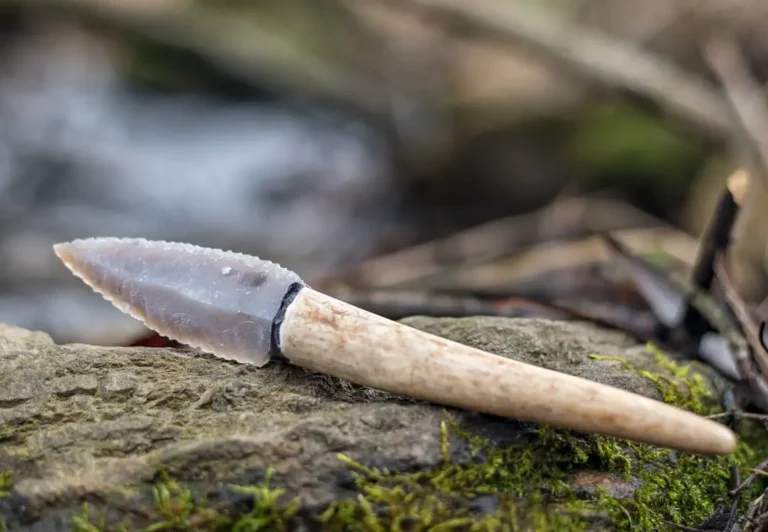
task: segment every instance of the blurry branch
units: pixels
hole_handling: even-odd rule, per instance
[[[704,80],[687,73],[658,57],[643,51],[625,42],[560,19],[517,1],[481,0],[378,0],[422,11],[427,15],[444,19],[451,27],[522,44],[559,62],[582,76],[607,86],[623,88],[653,101],[672,115],[702,129],[713,138],[721,139],[732,131],[731,115],[727,106],[717,91]]]
[[[389,69],[396,62],[386,56],[386,50],[359,22],[349,11],[334,0],[318,2],[311,0],[271,0],[264,2],[203,2],[184,0],[135,5],[132,1],[81,0],[0,0],[0,8],[6,11],[26,10],[45,16],[66,16],[135,38],[196,55],[220,71],[239,79],[260,90],[264,89],[302,99],[313,99],[366,114],[380,120],[391,118],[391,80]]]
[[[713,70],[720,79],[741,131],[739,136],[758,157],[762,166],[758,173],[766,186],[768,186],[768,108],[765,103],[762,87],[752,77],[746,62],[735,42],[727,38],[719,37],[708,40],[704,48],[704,55]]]
[[[553,320],[566,320],[589,321],[605,328],[620,330],[644,342],[655,341],[651,327],[636,313],[631,314],[629,318],[625,318],[613,308],[603,309],[593,304],[574,306],[559,301],[549,301],[545,302],[514,297],[510,298],[486,298],[460,294],[446,294],[415,290],[358,289],[338,284],[325,288],[326,292],[339,299],[374,313],[397,320],[416,315],[438,317],[461,317],[480,316],[541,318]]]
[[[509,300],[493,300],[464,295],[437,294],[426,291],[408,290],[377,290],[355,289],[343,286],[330,287],[327,292],[339,299],[391,319],[401,319],[408,316],[419,315],[439,317],[494,316],[517,317],[533,316],[554,319],[572,318],[574,313],[540,303],[521,299]]]
[[[661,221],[622,202],[587,198],[570,198],[556,201],[552,204],[533,212],[492,221],[448,236],[444,238],[413,246],[384,256],[372,258],[340,276],[341,280],[354,286],[401,287],[420,282],[454,267],[465,267],[503,257],[529,246],[544,241],[583,237],[595,233],[638,227],[661,226]]]
[[[730,188],[725,187],[720,196],[707,226],[700,237],[700,245],[696,259],[691,272],[691,282],[698,290],[710,292],[715,279],[716,261],[717,256],[726,250],[730,243],[730,237],[734,223],[739,211],[739,205]],[[697,334],[705,334],[708,328],[707,322],[702,315],[689,305],[685,313],[683,321],[684,328],[690,333]]]
[[[722,253],[718,253],[715,262],[716,275],[719,283],[722,288],[725,299],[731,309],[739,322],[751,350],[754,358],[763,376],[768,376],[768,355],[761,346],[758,327],[753,318],[746,304],[737,292],[732,282]]]
[[[753,467],[752,472],[743,483],[739,484],[739,485],[729,492],[729,495],[734,496],[748,488],[760,475],[764,475],[766,470],[768,467],[768,459],[762,462],[754,468]]]
[[[735,42],[724,36],[708,40],[703,49],[703,55],[720,80],[731,107],[733,120],[737,127],[733,135],[733,140],[743,159],[743,167],[750,170],[742,174],[741,180],[746,182],[740,187],[747,190],[737,200],[740,204],[740,215],[733,232],[733,244],[729,250],[728,257],[733,269],[733,279],[737,292],[746,299],[761,299],[765,297],[768,284],[765,274],[765,251],[768,244],[765,220],[765,211],[768,200],[768,108],[765,103],[763,89],[752,76],[748,65]]]
[[[725,187],[721,194],[709,223],[701,237],[701,244],[698,255],[691,274],[692,283],[701,290],[710,291],[715,277],[715,261],[718,254],[725,251],[729,247],[731,233],[734,223],[739,211],[739,204],[729,187]]]

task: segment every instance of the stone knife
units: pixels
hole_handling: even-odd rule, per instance
[[[736,434],[720,423],[650,398],[599,383],[499,356],[430,334],[374,314],[312,289],[295,273],[276,264],[248,255],[178,243],[142,239],[105,237],[81,239],[54,245],[54,252],[72,272],[107,300],[160,334],[224,358],[263,367],[272,357],[365,386],[444,405],[564,428],[607,435],[698,454],[730,454],[736,449]]]

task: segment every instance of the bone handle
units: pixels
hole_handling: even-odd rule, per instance
[[[737,439],[729,429],[716,422],[649,398],[573,376],[530,365],[481,351],[386,319],[306,287],[301,290],[287,308],[279,334],[282,353],[291,363],[370,387],[445,405],[566,428],[608,435],[699,454],[728,454],[734,451]]]

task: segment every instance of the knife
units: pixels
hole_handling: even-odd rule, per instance
[[[179,243],[132,238],[99,237],[54,244],[54,251],[69,270],[111,303],[160,334],[224,358],[261,367],[274,358],[361,385],[438,404],[563,428],[606,435],[698,454],[731,454],[738,442],[733,431],[715,421],[653,399],[596,382],[499,356],[392,321],[312,289],[294,272],[269,261],[243,254]]]

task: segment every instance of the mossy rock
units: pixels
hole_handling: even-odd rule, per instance
[[[0,325],[0,474],[0,529],[19,530],[619,530],[664,530],[669,522],[695,527],[727,499],[730,465],[753,466],[763,458],[760,448],[748,446],[766,435],[753,427],[735,456],[714,458],[684,455],[615,439],[573,433],[434,405],[357,386],[275,361],[259,369],[184,350],[57,345],[45,334]],[[406,324],[503,355],[609,384],[706,413],[719,410],[721,383],[703,368],[673,363],[667,356],[624,335],[585,324],[529,319],[479,318],[453,319],[409,318]]]

